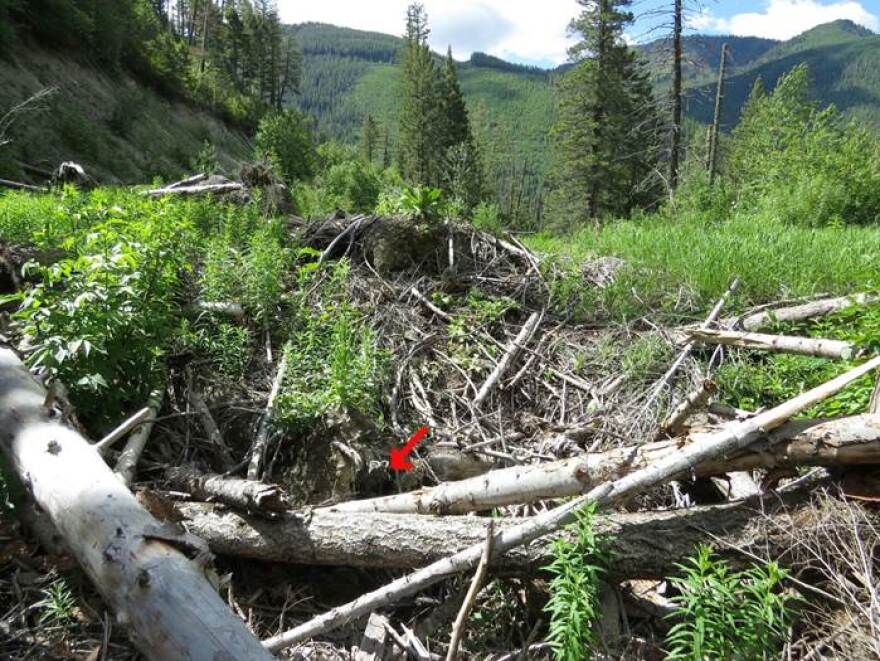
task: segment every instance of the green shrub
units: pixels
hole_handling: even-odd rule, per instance
[[[733,572],[725,562],[713,557],[710,547],[700,546],[695,557],[680,567],[683,575],[670,581],[680,594],[672,600],[676,607],[672,617],[677,621],[667,635],[668,659],[693,661],[739,659],[770,659],[777,658],[788,635],[789,626],[793,618],[790,596],[780,591],[786,573],[774,562],[755,566],[742,572]]]
[[[345,299],[345,288],[348,275],[347,262],[318,268],[314,261],[300,268],[298,290],[300,298],[295,309],[294,322],[287,345],[288,371],[278,398],[278,422],[294,430],[306,429],[318,418],[334,410],[348,410],[378,419],[381,415],[378,404],[387,373],[387,353],[378,347],[377,338],[358,312]],[[304,297],[315,287],[320,293],[321,308],[312,304]],[[325,279],[328,268],[331,276]]]
[[[407,186],[400,190],[387,190],[380,196],[376,210],[379,215],[404,215],[423,220],[436,220],[446,215],[447,207],[444,201],[442,190],[426,186]]]
[[[601,581],[605,573],[605,566],[609,559],[606,542],[595,533],[593,524],[595,507],[591,504],[578,513],[578,522],[566,528],[575,538],[571,541],[563,537],[555,539],[552,545],[553,562],[546,568],[551,575],[550,598],[544,610],[550,615],[549,639],[557,661],[580,661],[590,658],[597,641],[592,626],[599,613],[598,602],[600,594]]]
[[[267,115],[260,122],[255,140],[256,158],[266,158],[275,164],[280,174],[289,185],[311,178],[315,172],[315,159],[311,133],[307,118],[297,110],[289,109]]]
[[[483,201],[478,204],[473,211],[471,221],[476,228],[493,234],[499,234],[503,232],[504,228],[504,224],[501,212],[497,205],[489,202]]]

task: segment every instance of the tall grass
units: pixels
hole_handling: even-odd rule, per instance
[[[810,228],[784,225],[764,216],[737,216],[726,222],[714,222],[695,215],[675,221],[658,215],[610,223],[599,231],[584,229],[565,237],[542,234],[525,240],[530,247],[540,253],[576,266],[585,260],[610,255],[621,258],[627,263],[614,284],[592,303],[604,305],[607,314],[641,315],[648,309],[687,313],[706,309],[724,292],[735,277],[741,277],[743,284],[737,299],[737,305],[750,305],[792,297],[821,293],[840,294],[874,289],[880,286],[880,227],[838,227]]]

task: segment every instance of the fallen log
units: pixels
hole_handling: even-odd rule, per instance
[[[193,539],[153,518],[138,502],[85,439],[53,418],[43,405],[47,395],[10,349],[0,347],[0,442],[18,476],[27,487],[35,502],[48,516],[60,536],[122,624],[129,626],[135,646],[149,659],[268,659],[272,658],[224,603],[206,578],[200,566],[185,555],[196,546]]]
[[[290,509],[280,487],[257,481],[231,478],[210,474],[205,474],[188,467],[173,467],[166,470],[166,476],[171,484],[177,489],[189,493],[193,498],[214,501],[247,511],[283,512]]]
[[[210,313],[228,317],[234,320],[240,320],[244,318],[246,313],[243,307],[239,304],[234,302],[216,301],[204,301],[198,300],[187,308],[188,313],[196,315],[203,313]]]
[[[577,520],[577,513],[586,507],[606,507],[625,500],[689,471],[698,465],[745,448],[759,435],[780,426],[788,419],[839,391],[880,367],[880,357],[876,357],[840,376],[769,410],[714,434],[708,434],[699,441],[653,464],[618,479],[611,479],[597,486],[586,495],[541,514],[532,520],[495,535],[495,554],[500,555],[512,549],[554,532]],[[475,567],[482,555],[483,543],[478,543],[410,574],[403,576],[380,588],[264,641],[264,646],[273,651],[279,651],[308,638],[321,634],[414,594],[451,576]]]
[[[826,316],[853,306],[862,306],[874,304],[880,301],[880,296],[874,294],[860,293],[849,296],[834,298],[823,299],[795,306],[766,310],[746,316],[733,323],[747,331],[756,331],[766,327],[776,322],[787,322],[802,321],[822,316]]]
[[[583,494],[598,484],[644,468],[678,454],[684,449],[695,445],[707,435],[704,430],[686,438],[615,449],[607,452],[593,453],[558,461],[495,470],[481,476],[396,495],[335,504],[325,509],[340,512],[390,512],[395,513],[450,514],[484,510],[507,505],[532,503],[538,500],[568,497]],[[880,463],[880,416],[863,415],[826,420],[792,421],[764,439],[758,437],[746,451],[728,457],[712,459],[697,465],[689,472],[701,477],[766,468],[854,465]]]
[[[860,348],[849,342],[816,338],[729,331],[722,331],[711,329],[696,329],[688,332],[689,340],[704,344],[741,347],[749,349],[845,360],[849,360],[858,354]]]
[[[249,480],[261,480],[263,471],[263,465],[275,414],[275,401],[280,391],[287,369],[287,352],[283,350],[283,355],[274,379],[264,412],[259,423],[257,434],[252,445],[247,475]]]
[[[227,193],[241,191],[245,191],[246,187],[243,184],[235,182],[228,183],[189,185],[181,186],[174,188],[165,187],[146,191],[142,194],[149,197],[160,197],[168,195],[193,196],[209,194]]]
[[[47,192],[48,189],[19,182],[2,179],[0,179],[0,187],[16,190],[23,190],[33,192]]]
[[[215,554],[256,560],[295,564],[395,569],[409,569],[425,566],[475,544],[485,543],[490,517],[467,516],[419,517],[390,514],[362,514],[357,516],[318,510],[306,514],[288,513],[272,520],[238,513],[217,505],[202,503],[177,503],[186,530],[206,541]],[[731,560],[740,557],[733,548],[748,550],[766,542],[772,546],[774,537],[754,534],[765,516],[776,518],[803,511],[794,507],[806,499],[802,494],[772,495],[731,504],[666,511],[603,514],[595,516],[595,531],[608,537],[614,561],[608,569],[614,579],[664,578],[676,571],[676,565],[692,555],[695,546],[716,537],[724,540],[722,552]],[[492,569],[509,573],[535,572],[553,560],[547,541],[539,539],[492,559]],[[534,519],[494,518],[495,532],[504,532]],[[783,530],[787,527],[769,525],[768,529]]]

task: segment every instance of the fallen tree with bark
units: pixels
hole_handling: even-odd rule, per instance
[[[36,382],[11,349],[0,346],[0,443],[18,476],[39,508],[46,514],[64,542],[114,612],[118,623],[130,629],[134,643],[148,659],[271,659],[243,623],[221,599],[199,565],[209,559],[200,541],[150,515],[104,462],[99,452],[76,432],[61,423],[53,409],[45,407],[47,392]]]

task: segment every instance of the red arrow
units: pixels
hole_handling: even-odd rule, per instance
[[[390,466],[393,471],[409,471],[414,468],[413,464],[408,461],[408,456],[416,447],[429,433],[429,427],[426,426],[421,428],[412,436],[404,447],[399,449],[393,447],[390,451]]]

